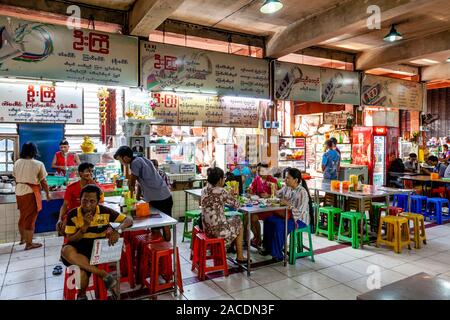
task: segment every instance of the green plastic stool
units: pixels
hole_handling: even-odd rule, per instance
[[[337,235],[337,232],[334,227],[334,217],[342,212],[342,210],[338,208],[334,207],[320,207],[319,209],[319,213],[317,218],[316,227],[316,235],[319,235],[320,233],[324,234],[328,236],[328,240],[334,240],[335,235]],[[327,226],[325,227],[321,227],[320,222],[321,214],[326,214],[327,216]]]
[[[366,231],[366,235],[362,241],[369,242],[368,229],[367,220],[364,213],[356,212],[342,212],[340,218],[339,230],[338,235],[338,241],[352,242],[352,247],[356,249],[359,247],[359,242],[358,225],[359,221],[364,220]],[[347,236],[343,236],[344,226],[344,219],[349,220],[350,224],[350,231],[351,235]]]
[[[182,241],[183,243],[185,238],[192,239],[192,228],[189,232],[188,227],[189,219],[192,219],[200,217],[201,213],[201,210],[190,210],[185,212],[184,220],[184,224]]]
[[[243,213],[238,211],[229,211],[225,212],[225,217],[227,218],[235,216],[239,216],[242,221],[243,221]]]
[[[381,209],[386,207],[386,205],[385,203],[377,202],[372,202],[372,210],[373,214],[370,217],[371,232],[378,232],[378,228],[380,219],[380,211]]]
[[[307,257],[307,256],[311,257],[311,261],[315,262],[314,261],[313,245],[312,244],[311,230],[310,226],[306,226],[306,227],[293,230],[290,234],[289,253],[289,264],[293,265],[296,263],[296,259],[300,257]],[[304,251],[303,238],[303,232],[307,232],[309,241],[309,249]]]

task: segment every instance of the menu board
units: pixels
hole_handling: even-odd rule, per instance
[[[234,97],[221,97],[205,95],[191,94],[161,93],[153,93],[152,95],[156,104],[154,115],[156,119],[162,119],[164,124],[187,126],[191,126],[234,127],[242,127],[253,128],[258,127],[259,121],[259,114],[260,108],[264,102],[257,99]]]
[[[84,29],[71,29],[67,27],[38,22],[33,22],[4,17],[0,17],[0,32],[2,43],[0,50],[0,75],[49,79],[54,80],[62,80],[74,82],[96,83],[104,85],[138,86],[138,38]]]
[[[342,104],[360,105],[360,88],[359,73],[355,72],[347,71],[336,69],[320,68],[321,99],[321,103]]]
[[[329,113],[324,113],[323,123],[326,124],[340,125],[343,126],[347,125],[347,120],[351,115],[347,112],[337,112],[339,113],[327,112]]]
[[[312,66],[281,62],[275,61],[275,98],[281,100],[303,101],[308,102],[320,102],[320,68]]]
[[[24,84],[0,83],[0,122],[11,123],[55,123],[78,124],[83,124],[83,89],[79,88],[52,86],[33,84]]]
[[[190,48],[146,41],[140,41],[141,84],[149,91],[179,91],[197,93],[208,93],[220,96],[236,96],[269,99],[269,65],[267,60]]]
[[[423,88],[422,84],[416,82],[371,75],[364,75],[362,83],[362,104],[367,106],[390,107],[401,109],[415,110],[418,111],[422,110],[423,96]]]

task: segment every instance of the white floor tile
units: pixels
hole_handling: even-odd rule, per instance
[[[260,287],[256,287],[239,292],[235,293],[232,293],[231,296],[236,300],[280,300],[278,297],[271,293],[263,287],[259,286]]]
[[[320,273],[315,271],[315,272],[306,273],[292,278],[294,280],[305,286],[310,289],[317,292],[317,291],[325,289],[338,284],[340,283]]]
[[[314,256],[315,262],[313,262],[309,259],[297,259],[296,264],[304,265],[309,268],[313,270],[318,270],[330,267],[336,265],[337,263],[333,261],[331,261],[325,258],[321,257],[321,255],[316,255]]]
[[[45,256],[45,265],[48,266],[54,265],[57,264],[62,263],[60,259],[62,259],[61,258],[60,254],[57,255]]]
[[[3,254],[1,255],[0,256],[0,264],[5,264],[9,263],[11,255],[9,254]]]
[[[9,263],[0,263],[0,274],[5,274],[7,272],[8,264]]]
[[[319,272],[325,275],[330,278],[335,280],[339,282],[348,282],[352,280],[356,279],[362,276],[363,275],[353,270],[347,268],[340,265],[336,265],[338,266],[333,266],[328,268],[319,270]]]
[[[299,283],[291,279],[286,279],[279,281],[270,283],[262,286],[272,293],[278,297],[284,300],[290,299],[294,299],[314,292]]]
[[[364,260],[371,263],[382,266],[383,268],[390,269],[397,266],[405,263],[405,261],[395,258],[380,254],[376,254],[362,259]]]
[[[11,243],[2,243],[4,244],[0,244],[0,255],[6,254],[10,254],[12,251],[13,244]]]
[[[325,297],[320,295],[321,294],[315,293],[311,293],[313,294],[310,294],[293,299],[294,300],[329,300]]]
[[[227,277],[222,277],[214,279],[213,278],[213,282],[223,289],[226,293],[232,293],[258,286],[258,284],[242,273],[235,273],[237,274],[232,274]]]
[[[173,301],[176,300],[187,300],[187,298],[182,294],[178,293],[178,295],[176,297],[172,294],[174,293],[167,293],[165,294],[159,295],[157,296],[157,300],[169,300]]]
[[[15,300],[46,300],[46,296],[43,292],[43,294],[39,294],[31,296],[26,297],[22,297],[14,299]]]
[[[427,258],[430,259],[447,264],[450,264],[450,254],[444,253],[437,253],[439,254],[432,255]]]
[[[352,261],[356,259],[356,257],[343,253],[339,250],[335,250],[337,251],[333,251],[322,254],[320,256],[326,259],[334,262],[337,264],[342,264],[347,262]]]
[[[4,285],[10,285],[35,280],[44,279],[44,270],[43,266],[38,268],[28,269],[20,271],[12,272],[8,272],[5,277],[5,280]]]
[[[45,256],[60,255],[61,253],[61,249],[62,247],[58,245],[54,246],[48,247],[46,245],[45,250]]]
[[[13,272],[18,271],[35,268],[42,267],[46,264],[45,263],[44,257],[40,257],[38,258],[34,258],[12,262],[9,264],[8,268],[8,272]]]
[[[371,271],[372,266],[376,266],[380,268],[381,269],[385,269],[380,266],[364,260],[360,259],[352,261],[343,264],[341,265],[347,268],[355,271],[363,275],[368,275]]]
[[[416,265],[405,263],[407,264],[400,265],[391,269],[393,271],[394,271],[398,272],[407,276],[411,276],[418,273],[423,272],[425,272],[433,276],[435,276],[437,273],[430,270],[429,269],[427,270],[424,268]]]
[[[345,283],[345,285],[352,288],[357,291],[361,293],[364,293],[372,290],[372,289],[368,287],[373,285],[374,284],[370,281],[373,279],[369,279],[369,275],[356,279],[349,282]],[[382,286],[381,279],[379,285]],[[368,284],[368,279],[369,281],[369,283]]]
[[[288,277],[284,274],[270,267],[264,267],[262,268],[256,269],[251,271],[250,279],[261,285],[276,281],[282,280],[287,278]]]
[[[33,258],[37,258],[44,257],[44,248],[42,247],[43,248],[39,248],[31,250],[18,251],[11,254],[11,258],[10,262],[15,262],[19,261]]]
[[[45,239],[45,245],[48,249],[48,247],[57,246],[62,246],[64,239],[64,237],[48,237],[46,238]]]
[[[412,262],[412,264],[417,266],[422,269],[427,270],[438,273],[444,273],[450,270],[450,265],[427,258],[426,258]]]
[[[64,276],[64,274],[66,267],[61,263],[58,264],[45,267],[45,276],[46,278],[59,277]],[[62,268],[62,274],[60,275],[53,275],[53,270],[56,265],[61,266]]]
[[[353,289],[342,284],[336,286],[319,291],[317,292],[321,295],[329,299],[336,300],[356,300],[357,296],[361,294],[357,291]]]
[[[200,282],[190,285],[184,287],[184,296],[189,300],[202,300],[220,296],[227,294],[223,290],[212,281],[208,280],[206,281]]]
[[[300,263],[301,260],[305,260],[308,259],[309,261],[309,256],[308,258],[304,257],[306,258],[301,258],[296,260],[296,264],[292,265],[288,263],[286,267],[282,265],[273,266],[272,268],[284,274],[289,277],[291,277],[299,275],[303,273],[305,273],[313,271],[314,270]]]
[[[46,294],[46,299],[49,300],[63,300],[63,290],[60,290],[58,291],[47,292]]]
[[[1,291],[0,300],[7,300],[27,297],[39,294],[45,294],[45,282],[43,278],[39,280],[29,281],[30,282],[16,284],[8,286],[4,286]]]
[[[344,253],[351,256],[358,258],[362,258],[373,255],[377,253],[372,250],[368,249],[370,247],[368,246],[364,246],[364,249],[359,249],[361,248],[356,249],[349,247],[342,249],[339,250],[339,252]]]
[[[208,300],[234,300],[232,296],[228,295],[223,295],[221,296],[215,297],[211,299]]]
[[[46,292],[58,291],[64,289],[64,279],[65,279],[64,275],[61,275],[57,277],[46,278]]]
[[[394,282],[401,280],[407,277],[407,276],[398,272],[390,270],[385,270],[381,271],[381,278],[380,278],[383,285],[387,285]]]

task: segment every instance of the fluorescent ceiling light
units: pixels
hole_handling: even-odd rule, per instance
[[[425,58],[423,59],[419,59],[410,61],[410,63],[425,65],[433,64],[437,64],[440,62],[438,61],[429,59],[425,59]]]
[[[283,4],[278,0],[265,0],[264,4],[263,5],[260,9],[261,12],[265,14],[271,14],[276,12],[280,10],[283,6]]]
[[[384,41],[393,42],[403,39],[403,37],[396,29],[394,23],[391,27],[390,32],[384,37]]]

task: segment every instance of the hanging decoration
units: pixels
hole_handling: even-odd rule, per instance
[[[107,116],[106,118],[107,112],[106,114],[107,106],[107,100],[109,96],[109,91],[105,88],[100,88],[97,94],[97,96],[99,100],[100,123],[101,135],[101,139],[102,143],[106,143],[106,122]]]

